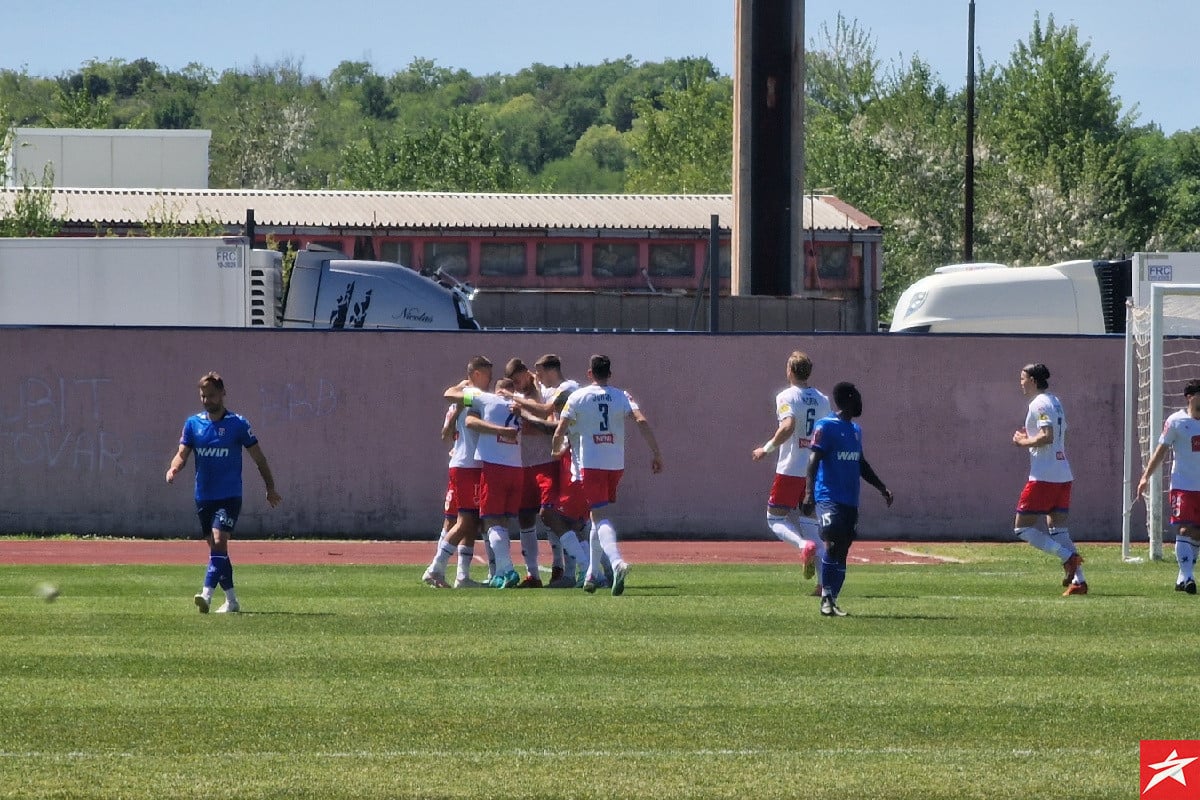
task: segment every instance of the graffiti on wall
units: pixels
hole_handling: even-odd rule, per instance
[[[118,393],[110,378],[98,376],[66,377],[27,376],[0,390],[0,461],[21,466],[34,466],[91,473],[120,472],[126,448],[120,436],[105,427],[105,406],[119,402]]]

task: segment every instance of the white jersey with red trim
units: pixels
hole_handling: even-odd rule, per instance
[[[1028,480],[1061,483],[1073,481],[1073,475],[1065,452],[1065,438],[1067,427],[1065,411],[1061,402],[1056,396],[1047,392],[1041,392],[1030,402],[1025,425],[1027,435],[1031,437],[1037,436],[1040,429],[1049,428],[1053,433],[1053,441],[1047,445],[1029,448],[1031,462]]]
[[[1191,417],[1186,410],[1180,410],[1169,416],[1165,423],[1159,442],[1170,447],[1173,452],[1173,463],[1170,482],[1171,489],[1187,491],[1200,491],[1200,421]]]
[[[455,422],[455,436],[449,459],[449,468],[479,468],[479,463],[475,456],[478,434],[465,426],[467,415],[465,408]],[[448,422],[458,410],[458,404],[450,404],[444,422]]]
[[[519,415],[513,411],[512,399],[488,392],[473,394],[465,413],[478,417],[487,422],[506,427],[520,427]],[[475,455],[479,461],[502,465],[522,467],[521,450],[518,441],[504,441],[499,435],[480,432],[478,436]]]
[[[796,421],[793,434],[780,445],[778,451],[777,474],[800,477],[806,477],[809,451],[816,422],[832,412],[828,398],[817,389],[810,387],[789,386],[777,395],[775,401],[777,421],[781,423],[791,417]]]
[[[638,408],[624,390],[611,386],[602,386],[593,384],[572,392],[561,413],[562,418],[568,420],[573,456],[577,466],[586,469],[624,470],[625,418]]]

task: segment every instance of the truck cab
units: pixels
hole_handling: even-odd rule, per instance
[[[908,287],[899,298],[890,328],[892,332],[1088,334],[1121,333],[1125,327],[1125,302],[1131,288],[1130,261],[1073,260],[1047,266],[1013,267],[995,263],[961,264],[942,267]]]
[[[471,308],[472,288],[439,271],[427,276],[395,263],[348,259],[340,252],[311,247],[297,253],[285,302],[282,326],[296,328],[447,330],[452,329],[480,329]]]

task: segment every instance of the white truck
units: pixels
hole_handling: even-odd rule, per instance
[[[285,297],[282,276],[282,256],[279,252],[252,248],[245,237],[124,237],[56,238],[0,239],[0,325],[272,327],[447,330],[480,328],[472,313],[470,288],[441,273],[431,277],[394,263],[348,259],[336,251],[309,249],[298,251]]]
[[[1149,298],[1148,284],[1161,281],[1200,282],[1200,253],[1137,253],[1130,259],[1115,261],[1074,260],[1047,266],[1012,267],[993,263],[958,264],[939,268],[907,288],[898,299],[889,330],[893,332],[968,333],[1101,334],[1125,332],[1127,298],[1133,297],[1136,304],[1142,294]]]

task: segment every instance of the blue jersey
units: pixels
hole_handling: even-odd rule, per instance
[[[863,451],[861,427],[852,421],[844,421],[833,414],[817,421],[813,434],[811,449],[822,454],[816,474],[814,493],[814,499],[819,502],[834,503],[855,507],[859,505],[861,475],[860,466]]]
[[[247,420],[241,416],[228,411],[216,422],[209,420],[207,411],[188,417],[183,428],[180,444],[190,447],[195,456],[196,468],[195,500],[201,502],[230,498],[240,498],[242,494],[242,448],[250,448],[258,443]]]

